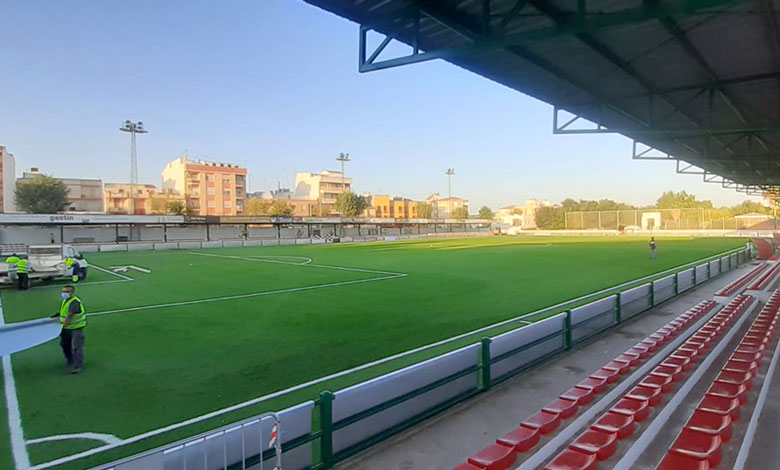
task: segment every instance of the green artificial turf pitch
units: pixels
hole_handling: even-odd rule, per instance
[[[68,375],[56,340],[14,355],[12,361],[26,439],[83,432],[108,433],[124,439],[378,359],[741,246],[737,238],[659,239],[657,261],[650,260],[646,238],[491,237],[360,244],[296,246],[88,254],[88,262],[103,267],[135,265],[152,270],[150,274],[130,270],[122,274],[132,281],[93,268],[77,290],[91,315],[86,332],[86,369],[78,376]],[[48,316],[59,307],[59,288],[50,285],[22,292],[4,288],[2,298],[6,323]],[[268,409],[278,409],[315,397],[324,384],[159,439],[147,441],[126,449],[136,451]],[[27,445],[32,464],[50,461],[101,444],[97,441],[71,440]],[[326,388],[335,389],[421,359],[423,355],[334,380]],[[9,460],[7,425],[0,428],[0,466]],[[115,453],[62,466],[75,469],[123,454]]]

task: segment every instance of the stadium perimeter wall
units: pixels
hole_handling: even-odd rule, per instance
[[[536,318],[540,320],[425,361],[334,392],[323,391],[317,400],[305,402],[278,413],[282,430],[283,466],[285,470],[326,469],[427,418],[578,345],[658,305],[749,260],[745,249],[737,249],[681,266],[669,271],[621,285],[618,293],[597,293],[510,320],[515,322]],[[230,468],[259,468],[260,461],[271,466],[275,455],[270,445],[260,449],[260,444],[246,450],[244,442],[264,443],[271,423],[263,421],[262,416],[234,424],[98,468],[103,470],[170,469],[208,470],[221,468],[227,455]]]

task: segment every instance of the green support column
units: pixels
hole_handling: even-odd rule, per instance
[[[679,273],[675,273],[674,282],[673,287],[674,285],[674,294],[675,296],[679,294],[679,289],[678,285],[679,279]]]
[[[712,278],[711,269],[711,262],[708,261],[707,264],[707,278],[710,279]]]
[[[564,321],[564,334],[565,332],[564,345],[565,349],[567,350],[571,349],[572,343],[572,338],[571,315],[571,310],[566,310],[566,315]]]
[[[697,269],[695,265],[694,268],[692,270],[692,287],[695,287],[697,283]]]
[[[320,444],[320,460],[323,470],[332,468],[334,464],[333,451],[333,432],[332,409],[333,394],[329,391],[323,391],[320,395],[320,427],[321,431]]]
[[[650,285],[649,294],[650,302],[650,306],[653,307],[655,306],[654,291],[654,283],[652,282],[648,285]]]
[[[491,370],[490,347],[492,340],[487,337],[481,339],[480,362],[481,382],[480,386],[482,390],[488,390],[491,386]]]
[[[621,315],[621,293],[617,293],[616,295],[615,304],[615,320],[616,324],[620,324],[622,320]]]

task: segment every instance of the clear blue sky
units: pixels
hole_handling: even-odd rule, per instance
[[[252,190],[291,185],[296,172],[338,168],[334,158],[340,152],[351,153],[346,175],[356,178],[355,190],[418,198],[447,190],[445,169],[454,167],[453,194],[471,199],[473,208],[521,203],[524,198],[609,198],[637,204],[651,204],[665,189],[686,190],[718,204],[738,204],[745,196],[701,181],[699,176],[676,175],[672,163],[631,161],[631,142],[619,136],[553,136],[551,131],[552,107],[442,61],[364,74],[357,73],[358,26],[297,0],[188,1],[0,1],[3,34],[0,43],[0,143],[17,156],[17,172],[35,166],[58,177],[100,177],[106,182],[129,181],[129,136],[117,129],[125,119],[144,121],[150,133],[139,138],[139,180],[159,185],[164,164],[187,151],[191,157],[238,163],[249,168]]]

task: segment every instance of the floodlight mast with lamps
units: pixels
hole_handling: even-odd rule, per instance
[[[126,120],[120,130],[131,134],[131,164],[130,187],[131,207],[130,214],[134,216],[136,211],[135,202],[136,195],[135,192],[135,187],[137,184],[137,162],[136,139],[136,134],[144,134],[149,132],[144,127],[142,122],[140,120],[136,123]]]

